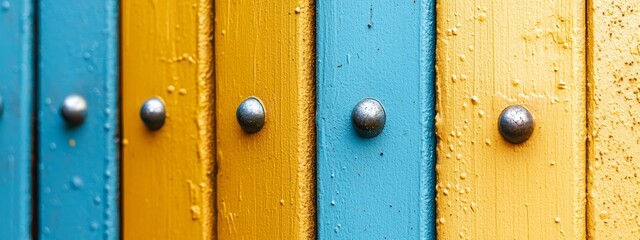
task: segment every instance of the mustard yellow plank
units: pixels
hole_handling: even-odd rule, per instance
[[[609,1],[595,0],[590,2],[588,10],[589,24],[589,47],[588,66],[589,99],[588,103],[589,121],[588,170],[588,239],[640,239],[640,182],[638,175],[640,164],[637,158],[640,154],[640,119],[638,115],[640,111],[639,65],[640,49],[638,32],[640,32],[640,9],[637,1],[633,0]]]
[[[523,1],[517,0],[500,1],[480,0],[473,1],[445,0],[439,2],[437,9],[437,134],[440,140],[437,147],[438,158],[437,171],[437,229],[439,239],[585,239],[585,174],[586,142],[585,1],[563,0],[558,1],[536,0]],[[532,137],[524,144],[514,145],[503,140],[497,128],[498,116],[504,108],[513,104],[522,104],[530,110],[536,123]]]
[[[215,51],[217,155],[217,234],[219,239],[311,239],[314,233],[314,220],[313,198],[315,190],[312,172],[314,168],[314,97],[313,24],[314,6],[312,0],[291,1],[215,1]],[[250,135],[242,131],[236,120],[236,109],[241,102],[252,95],[261,100],[266,111],[266,122],[261,131]]]
[[[122,71],[123,165],[123,233],[124,239],[211,239],[214,226],[212,189],[213,157],[213,109],[212,26],[212,0],[164,0],[160,1],[122,1]],[[166,105],[167,119],[162,129],[154,132],[148,130],[140,119],[139,110],[144,101],[155,96],[162,98]]]

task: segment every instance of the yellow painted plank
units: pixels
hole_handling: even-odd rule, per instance
[[[639,59],[640,55],[639,35],[640,29],[640,7],[637,0],[606,1],[596,0],[590,2],[588,10],[589,24],[589,45],[588,68],[589,98],[588,105],[589,119],[588,172],[588,239],[640,239],[640,181],[638,177],[640,166],[638,159],[640,155],[640,119],[638,115],[640,111]]]
[[[311,239],[314,235],[314,215],[313,202],[315,191],[313,176],[315,132],[314,125],[314,80],[313,27],[314,5],[313,0],[298,0],[294,1],[215,1],[215,51],[217,154],[217,234],[219,239]],[[263,102],[266,113],[266,122],[261,131],[250,135],[242,131],[236,120],[236,110],[241,101],[253,95]]]
[[[438,158],[437,171],[437,229],[439,239],[585,239],[585,225],[586,92],[585,57],[585,1],[563,0],[556,1],[536,0],[523,1],[515,0],[501,1],[479,0],[474,1],[444,0],[437,5],[437,134],[440,140],[437,147]],[[532,137],[524,144],[514,145],[503,140],[497,128],[498,116],[504,108],[513,104],[522,104],[532,112],[536,123]]]
[[[122,71],[123,165],[123,235],[125,239],[212,239],[214,225],[212,189],[213,157],[213,87],[212,48],[211,41],[213,37],[212,0],[164,0],[160,1],[122,1]],[[154,132],[148,130],[140,119],[139,110],[144,101],[155,96],[162,98],[166,105],[167,119],[163,128]]]

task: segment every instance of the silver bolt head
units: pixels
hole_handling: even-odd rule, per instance
[[[140,110],[140,115],[141,119],[146,126],[149,130],[154,131],[158,130],[162,128],[165,122],[166,116],[166,111],[164,102],[160,98],[156,97],[152,97],[144,102]]]
[[[87,102],[83,97],[79,95],[74,94],[66,97],[63,102],[61,108],[61,115],[68,125],[73,126],[77,126],[83,123],[86,118],[87,114]]]
[[[513,105],[504,109],[500,115],[498,125],[499,131],[504,139],[509,142],[515,144],[519,144],[524,142],[528,140],[531,136],[534,130],[534,126],[535,126],[533,117],[526,107],[520,105]]]
[[[381,103],[377,100],[373,98],[364,98],[358,102],[352,111],[352,123],[354,128],[356,132],[360,137],[367,138],[372,138],[380,134],[385,127],[386,119],[386,114],[384,109]]]
[[[236,111],[236,117],[239,124],[244,131],[248,133],[255,133],[261,130],[265,123],[265,115],[266,115],[264,107],[262,103],[258,98],[254,97],[249,97],[242,102],[238,107]]]

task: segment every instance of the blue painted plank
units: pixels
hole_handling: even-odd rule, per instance
[[[118,110],[117,106],[118,92],[118,9],[117,0],[65,1],[54,0],[38,0],[38,7],[38,48],[39,92],[38,113],[39,149],[38,153],[39,229],[40,239],[117,239],[119,235],[119,216],[117,195],[118,189],[118,151],[117,128]],[[81,125],[73,127],[66,124],[60,113],[60,108],[65,98],[73,93],[85,98],[88,106],[87,117]]]
[[[317,0],[317,108],[318,144],[317,148],[318,232],[319,239],[435,239],[435,157],[434,108],[435,0],[409,1],[367,0],[351,1]],[[359,100],[368,97],[379,99],[387,115],[385,130],[375,138],[358,138],[351,124],[351,110]]]
[[[7,239],[30,239],[31,209],[31,152],[32,130],[33,66],[33,49],[33,12],[31,2],[26,0],[0,0],[0,99],[0,170],[0,211],[0,238]]]

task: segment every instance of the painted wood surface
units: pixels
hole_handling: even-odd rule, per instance
[[[542,0],[522,1],[449,1],[439,2],[437,10],[437,112],[436,125],[438,138],[437,193],[438,213],[437,226],[439,239],[585,239],[585,205],[586,79],[585,70],[585,1],[564,0],[552,2]],[[522,104],[531,111],[535,120],[535,129],[531,138],[521,145],[512,145],[503,140],[497,128],[498,116],[504,108],[513,104]]]
[[[637,158],[640,154],[640,120],[637,116],[640,111],[640,92],[638,81],[640,70],[637,65],[640,54],[639,36],[640,26],[640,9],[637,1],[628,0],[622,1],[608,1],[596,0],[589,3],[588,11],[589,17],[588,48],[588,84],[589,88],[588,105],[589,120],[588,171],[588,215],[588,239],[640,239],[640,181],[638,175],[640,164]]]
[[[37,105],[38,111],[38,225],[39,239],[119,239],[118,176],[118,145],[117,134],[118,104],[118,6],[116,0],[86,1],[71,1],[39,0],[38,5],[38,85],[39,92]],[[65,98],[73,94],[81,95],[87,101],[87,118],[80,126],[72,127],[65,122],[60,113],[61,106]]]
[[[317,83],[318,167],[317,172],[318,194],[318,238],[323,239],[435,239],[435,170],[434,100],[435,0],[389,2],[382,0],[350,1],[319,0],[317,6],[318,39],[317,44]],[[358,137],[351,124],[351,112],[356,103],[365,97],[373,97],[380,101],[387,115],[385,129],[377,137],[368,139]]]
[[[297,0],[293,1],[215,1],[215,62],[216,80],[217,176],[217,229],[218,239],[313,239],[315,232],[313,200],[315,193],[313,175],[315,151],[313,53],[314,28],[313,24],[314,4],[312,0]],[[244,133],[236,120],[236,109],[241,102],[252,95],[261,100],[266,111],[266,122],[261,131],[251,134]]]
[[[123,1],[122,37],[123,71],[122,87],[123,131],[123,239],[211,239],[214,227],[212,190],[213,156],[213,92],[212,69],[212,2],[208,0],[171,0],[167,1]],[[160,97],[166,105],[167,118],[163,128],[157,131],[149,131],[140,119],[140,106],[150,97]]]
[[[31,198],[32,125],[33,70],[33,7],[31,1],[15,0],[17,1],[0,1],[0,56],[0,207],[0,231],[2,238],[11,239],[31,239]]]

